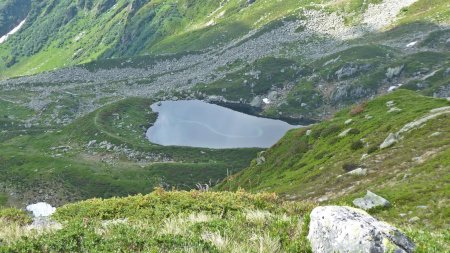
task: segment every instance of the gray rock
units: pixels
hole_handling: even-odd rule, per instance
[[[396,143],[398,142],[398,135],[393,133],[390,133],[388,137],[385,140],[380,146],[380,149],[384,149],[392,146]]]
[[[420,218],[416,216],[414,217],[413,217],[408,220],[410,223],[414,223],[420,220]]]
[[[269,91],[268,98],[268,99],[272,101],[277,99],[278,95],[278,92],[276,91],[271,91],[270,93]]]
[[[351,171],[345,174],[356,176],[363,176],[367,175],[367,169],[359,168],[356,169]]]
[[[310,215],[311,219],[308,237],[314,252],[318,253],[339,252],[369,252],[373,253],[392,252],[413,252],[415,248],[415,244],[406,236],[394,227],[386,223],[377,220],[362,210],[349,207],[337,206],[325,206],[315,208]]]
[[[436,137],[441,135],[441,133],[440,132],[436,132],[432,134],[431,133],[430,137]]]
[[[262,100],[260,96],[255,96],[257,97],[254,97],[250,104],[253,107],[261,107],[263,101]]]
[[[359,67],[351,65],[346,65],[344,66],[340,69],[335,72],[335,74],[338,80],[340,80],[343,78],[344,78],[352,76],[358,72],[358,68]]]
[[[350,129],[347,129],[342,132],[337,136],[339,137],[344,137],[348,135],[348,134],[352,129],[353,128],[348,128]]]
[[[382,197],[377,195],[370,191],[367,191],[366,195],[362,198],[358,198],[353,201],[354,205],[365,210],[369,210],[378,207],[386,207],[390,206],[390,202]]]
[[[404,68],[404,65],[400,66],[399,66],[392,68],[388,68],[386,73],[386,77],[389,79],[391,79],[400,75]]]
[[[261,165],[265,163],[266,162],[266,158],[263,156],[265,153],[265,151],[261,151],[263,152],[258,153],[258,155],[256,159],[257,165]]]
[[[397,107],[391,107],[388,111],[388,113],[399,112],[401,112],[403,110]]]
[[[91,140],[87,145],[88,148],[93,146],[98,142],[95,140]]]
[[[353,121],[353,119],[349,119],[345,121],[344,124],[347,125],[351,124]]]

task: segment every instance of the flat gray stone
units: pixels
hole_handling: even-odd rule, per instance
[[[382,197],[377,195],[370,191],[367,191],[366,195],[362,198],[358,198],[353,201],[353,204],[358,207],[365,210],[369,210],[373,208],[380,207],[386,207],[390,206],[390,202]]]

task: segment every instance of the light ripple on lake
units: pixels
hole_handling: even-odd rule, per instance
[[[148,129],[147,136],[150,141],[154,143],[169,146],[187,146],[196,147],[219,148],[269,147],[276,143],[287,131],[298,126],[294,126],[282,121],[257,117],[238,112],[224,107],[196,100],[189,100],[185,101],[163,101],[160,106],[156,103],[152,105],[153,111],[158,113],[158,118],[154,125]]]

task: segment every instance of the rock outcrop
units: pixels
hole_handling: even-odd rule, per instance
[[[392,146],[396,143],[398,142],[398,135],[394,134],[395,133],[390,133],[388,137],[385,140],[380,146],[380,149],[384,149]]]
[[[362,198],[358,198],[353,201],[353,204],[358,207],[365,210],[368,210],[379,207],[386,207],[390,206],[390,202],[382,197],[377,195],[371,191],[367,191],[366,195]]]
[[[349,207],[337,206],[316,207],[311,214],[310,228],[308,238],[311,243],[313,251],[318,253],[339,252],[370,252],[374,253],[391,252],[413,252],[415,248],[415,244],[407,237],[394,227],[386,223],[377,220],[362,210]]]

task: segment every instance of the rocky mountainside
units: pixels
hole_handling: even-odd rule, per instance
[[[450,144],[450,2],[446,0],[171,0],[166,1],[150,0],[0,0],[0,228],[0,252],[66,251],[181,252],[313,252],[349,251],[448,252]],[[277,144],[265,151],[258,148],[220,150],[204,148],[162,146],[150,143],[144,133],[157,120],[149,105],[160,100],[200,99],[251,114],[283,120],[306,127],[291,131]],[[51,219],[37,217],[33,220],[23,211],[3,207],[23,207],[43,200],[59,208]],[[196,188],[200,191],[180,192],[167,189],[190,190]],[[335,244],[343,237],[346,244]]]
[[[163,98],[195,98],[204,99],[256,114],[288,120],[298,123],[308,123],[328,118],[339,108],[370,98],[401,86],[430,96],[449,97],[449,56],[450,40],[448,1],[396,1],[386,0],[381,4],[364,1],[318,1],[314,3],[299,1],[229,1],[221,3],[199,4],[195,1],[171,3],[112,1],[62,1],[52,5],[46,1],[34,3],[23,27],[0,46],[3,78],[49,71],[41,74],[4,80],[0,82],[2,100],[15,102],[36,112],[41,117],[28,119],[30,124],[62,125],[103,106],[105,102],[131,96],[146,97],[161,93]],[[74,105],[69,112],[63,108],[53,108],[58,98],[64,98]],[[146,47],[133,51],[134,44]],[[153,21],[160,31],[153,31]],[[61,11],[72,11],[70,15]],[[24,90],[29,96],[22,96]]]

